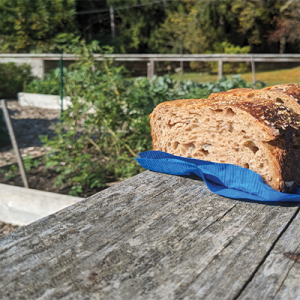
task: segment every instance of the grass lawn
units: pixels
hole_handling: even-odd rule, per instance
[[[276,70],[272,71],[262,71],[256,72],[256,80],[262,81],[267,84],[265,86],[270,86],[282,83],[300,83],[300,67],[296,67],[296,68]],[[178,74],[171,75],[171,77],[177,80],[189,80],[201,82],[206,82],[217,81],[217,75],[208,75],[210,74],[199,75],[199,73],[186,73],[182,76]],[[252,82],[252,72],[241,74],[242,78],[248,82]],[[229,76],[234,74],[225,74],[225,76]]]

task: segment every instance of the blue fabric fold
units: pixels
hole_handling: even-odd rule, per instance
[[[251,170],[229,164],[223,164],[204,161],[196,159],[181,157],[158,151],[147,151],[139,154],[141,157],[136,159],[143,168],[153,171],[175,175],[183,175],[187,176],[192,175],[197,175],[203,179],[210,191],[225,197],[235,199],[260,201],[267,202],[296,202],[300,201],[300,187],[296,188],[294,194],[282,193],[273,189],[264,183],[260,175]]]

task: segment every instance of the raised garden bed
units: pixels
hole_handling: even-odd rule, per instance
[[[23,106],[37,107],[41,108],[52,109],[57,109],[57,110],[61,109],[61,100],[59,95],[36,94],[34,93],[27,93],[21,92],[23,93],[18,93],[18,100],[20,105]],[[70,97],[67,97],[63,98],[63,109],[67,109],[68,106],[71,106],[71,102]]]

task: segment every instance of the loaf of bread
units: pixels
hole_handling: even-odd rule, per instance
[[[298,162],[300,155],[300,105],[291,97],[281,91],[238,89],[227,92],[214,94],[207,99],[177,100],[159,104],[154,110],[150,116],[151,131],[153,144],[153,150],[158,150],[181,156],[221,163],[228,163],[251,169],[261,175],[266,184],[279,191],[288,191],[292,183],[300,184],[300,168]]]

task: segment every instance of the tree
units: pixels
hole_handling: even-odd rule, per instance
[[[110,19],[108,1],[101,1],[87,0],[83,1],[79,0],[76,0],[76,19],[80,33],[82,38],[89,42],[93,40],[98,40],[101,45],[113,45],[114,41],[111,36]]]
[[[247,1],[241,0],[234,0],[232,3],[232,11],[238,20],[239,24],[239,27],[238,31],[242,33],[246,37],[249,44],[253,46],[262,44],[264,42],[266,33],[273,28],[272,25],[272,16],[271,12],[274,5],[274,1],[256,0]]]
[[[155,1],[157,2],[146,0],[129,0],[125,2],[121,0],[109,0],[107,5],[112,5],[115,9],[116,32],[117,38],[117,42],[115,48],[118,52],[125,53],[135,53],[133,52],[142,53],[153,52],[154,46],[153,48],[151,37],[152,33],[156,31],[164,21],[167,15],[166,10],[168,7],[177,6],[178,2],[174,3],[161,1]]]
[[[35,51],[37,48],[42,49],[52,44],[56,41],[59,34],[66,33],[76,33],[76,28],[74,20],[75,10],[75,4],[74,0],[13,0],[0,0],[0,52],[26,52]]]
[[[170,52],[182,54],[186,52],[189,43],[186,37],[189,36],[189,31],[191,30],[190,13],[189,7],[181,3],[174,12],[174,10],[170,9],[167,12],[167,17],[162,25],[151,35],[152,46],[156,51],[163,52]]]
[[[213,45],[213,49],[212,53],[237,54],[248,54],[250,50],[250,46],[243,46],[245,47],[236,46],[226,41],[225,41],[221,43],[218,43],[218,42]],[[225,62],[223,65],[223,73],[242,73],[247,72],[248,68],[246,64],[241,62]],[[211,69],[213,73],[217,73],[218,71],[218,62],[210,62]]]
[[[300,5],[299,1],[291,0],[287,0],[283,1],[277,1],[274,9],[276,10],[273,19],[276,24],[276,29],[270,32],[269,40],[273,42],[279,42],[280,44],[279,51],[281,54],[285,52],[286,47],[286,43],[294,43],[300,40]]]

